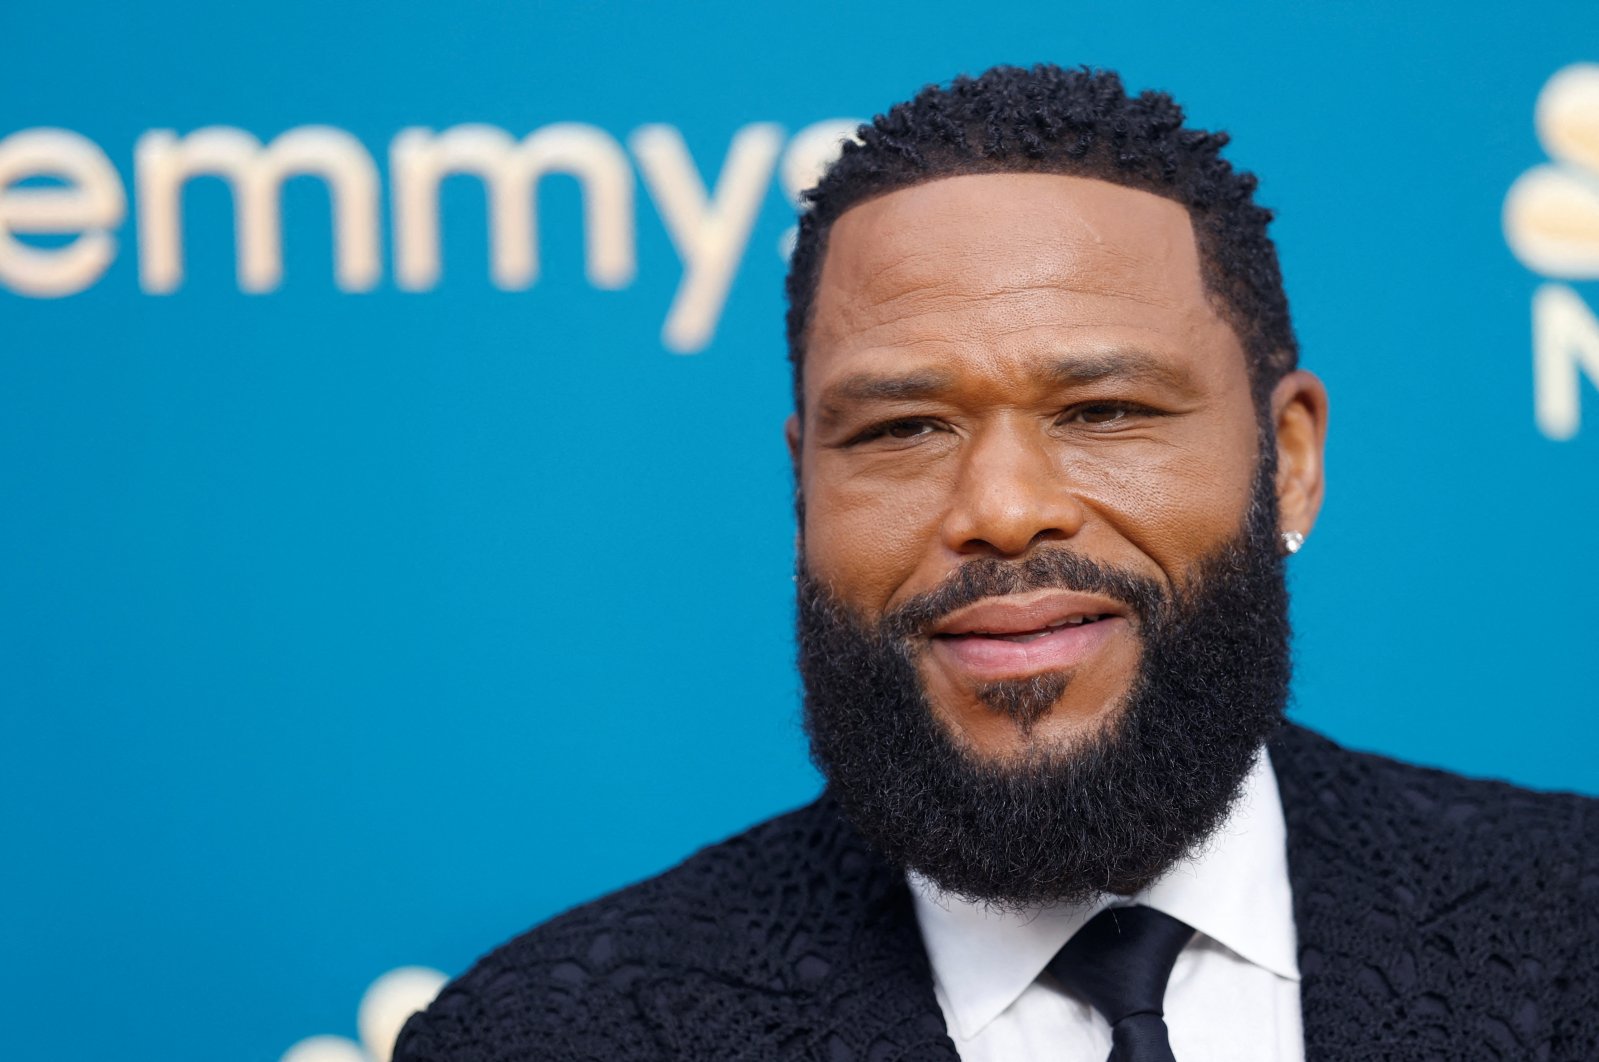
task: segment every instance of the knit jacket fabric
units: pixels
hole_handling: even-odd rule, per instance
[[[487,955],[406,1025],[396,1046],[394,1062],[632,1062],[636,1060],[958,1061],[942,1018],[903,872],[878,858],[826,797],[705,850],[666,873],[560,915]],[[1269,743],[1288,826],[1288,860],[1299,946],[1306,1062],[1495,1059],[1589,1062],[1599,1061],[1599,801],[1568,794],[1536,793],[1348,751],[1302,728],[1288,725]]]

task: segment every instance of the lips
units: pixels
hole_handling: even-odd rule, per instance
[[[1012,631],[1003,629],[989,630],[978,630],[938,635],[942,637],[961,638],[984,637],[1023,643],[1045,637],[1052,631],[1094,623],[1109,617],[1108,614],[1081,614],[1071,616],[1046,624],[1041,628],[1022,631]]]
[[[977,682],[1023,677],[1045,671],[1069,669],[1084,663],[1128,624],[1122,606],[1108,598],[1063,590],[1046,590],[983,600],[947,616],[930,631],[934,654],[956,671]]]

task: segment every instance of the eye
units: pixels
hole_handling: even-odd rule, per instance
[[[928,418],[902,418],[874,425],[864,430],[848,441],[846,445],[857,445],[880,439],[889,439],[897,441],[913,441],[927,437],[941,430],[938,422]]]
[[[904,420],[894,422],[884,428],[883,435],[898,439],[909,439],[931,433],[934,429],[930,422],[923,420]]]
[[[1058,420],[1060,424],[1079,424],[1092,427],[1111,428],[1123,426],[1140,417],[1159,415],[1158,411],[1134,403],[1105,401],[1086,403],[1067,409]]]
[[[1090,424],[1102,424],[1113,423],[1126,417],[1130,411],[1124,406],[1109,404],[1099,404],[1084,407],[1077,411],[1077,418],[1082,422]]]

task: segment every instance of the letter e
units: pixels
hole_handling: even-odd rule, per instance
[[[38,297],[60,297],[83,291],[101,277],[116,255],[117,245],[112,233],[125,217],[126,201],[121,178],[99,146],[79,134],[65,129],[37,128],[17,132],[0,141],[0,282],[21,294]],[[19,234],[77,234],[67,246],[47,248],[30,245],[14,238]],[[61,178],[65,185],[46,187],[15,187],[22,180],[40,175]]]

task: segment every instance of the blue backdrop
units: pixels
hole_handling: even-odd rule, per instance
[[[1518,13],[1465,3],[1245,4],[690,4],[63,3],[0,7],[0,648],[0,1025],[8,1058],[169,1062],[383,1060],[396,1012],[431,989],[442,972],[565,906],[666,867],[693,849],[812,796],[791,665],[791,484],[779,427],[788,407],[780,299],[789,192],[844,118],[865,117],[929,81],[1003,62],[1093,63],[1177,95],[1197,122],[1233,132],[1232,159],[1262,175],[1305,353],[1333,394],[1329,503],[1293,572],[1298,664],[1294,716],[1350,744],[1474,773],[1599,794],[1593,711],[1599,475],[1599,66],[1599,5],[1543,1]]]

